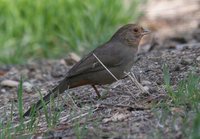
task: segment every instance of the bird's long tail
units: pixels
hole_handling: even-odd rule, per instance
[[[44,101],[45,105],[49,103],[51,98],[56,98],[58,95],[59,94],[63,93],[66,89],[69,89],[69,84],[67,79],[63,79],[65,80],[61,81],[59,85],[58,85],[50,91],[49,92],[47,95],[42,98],[42,100],[40,100],[35,104],[28,109],[24,114],[23,116],[25,117],[26,116],[30,116],[33,112],[34,114],[37,110],[41,109],[44,104],[42,104]]]

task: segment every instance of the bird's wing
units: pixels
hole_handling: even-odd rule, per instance
[[[121,58],[116,58],[119,57],[120,57],[120,50],[116,49],[116,44],[111,44],[110,45],[109,43],[97,48],[86,56],[75,65],[72,68],[68,73],[67,77],[71,77],[83,74],[99,71],[104,70],[106,70],[102,65],[95,57],[93,54],[95,54],[98,58],[107,68],[119,66],[121,64],[122,60]],[[119,44],[117,44],[117,45],[121,45]]]

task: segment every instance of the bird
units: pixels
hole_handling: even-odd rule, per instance
[[[42,108],[43,101],[46,106],[49,102],[51,97],[56,98],[58,94],[62,94],[65,90],[85,85],[91,85],[94,89],[98,97],[100,97],[100,94],[97,89],[95,85],[101,85],[110,84],[114,82],[118,79],[122,79],[126,77],[125,72],[129,72],[134,64],[137,57],[138,48],[141,38],[145,35],[149,34],[150,30],[146,29],[139,25],[130,23],[123,26],[119,28],[109,40],[95,49],[85,56],[70,69],[66,74],[63,80],[45,96],[35,104],[34,104],[25,112],[23,116],[30,116],[34,112]]]

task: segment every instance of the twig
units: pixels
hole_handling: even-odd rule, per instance
[[[80,118],[85,116],[89,114],[91,112],[87,112],[85,113],[84,113],[73,118],[67,121],[68,123]],[[69,116],[68,114],[67,116],[66,116],[61,119],[61,123],[66,121]],[[91,111],[94,112],[99,109],[99,105],[98,104],[96,108]]]
[[[4,130],[9,130],[13,129],[13,130],[21,125],[19,124],[15,124],[17,125],[13,125],[12,127],[7,127],[3,129],[0,129],[0,133]],[[31,120],[27,120],[29,121],[25,121],[23,124],[25,125],[31,122]]]
[[[65,116],[60,119],[60,123],[62,123],[68,119],[70,115],[67,115]]]
[[[136,111],[149,110],[150,108],[141,107],[137,106],[126,105],[122,104],[118,104],[114,105],[109,103],[102,103],[100,104],[114,107],[124,107],[130,109],[132,110],[130,111]]]
[[[77,105],[74,100],[71,96],[72,95],[67,94],[70,99],[74,105],[77,109],[80,109]]]
[[[140,89],[142,93],[146,93],[150,95],[150,93],[146,90],[144,88],[137,80],[135,76],[132,72],[128,72],[130,73],[125,73],[129,78],[130,76],[130,78],[135,85]]]

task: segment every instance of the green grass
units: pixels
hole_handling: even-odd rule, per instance
[[[42,95],[39,91],[40,97],[41,101],[42,99],[42,104],[43,110],[45,117],[45,119],[47,123],[48,128],[52,128],[56,126],[58,124],[61,112],[60,110],[58,111],[54,110],[56,109],[56,105],[53,97],[50,98],[50,110],[48,110],[48,108],[44,100],[43,99]],[[33,115],[36,116],[38,115]]]
[[[13,121],[13,110],[14,104],[12,103],[11,107],[10,118],[7,119],[7,121],[0,121],[0,139],[5,139],[3,138],[11,139],[15,136],[20,136],[18,137],[22,138],[24,134],[31,134],[37,132],[39,121],[38,119],[37,121],[38,115],[37,113],[32,113],[30,117],[28,123],[27,121],[23,116],[24,113],[23,108],[23,80],[21,77],[21,79],[18,86],[17,97],[18,98],[17,101],[18,119],[19,119],[17,123],[14,119]],[[61,111],[56,111],[55,109],[57,106],[54,101],[52,97],[50,101],[50,110],[48,110],[47,106],[42,98],[41,94],[39,91],[42,102],[42,105],[44,109],[45,121],[49,130],[55,127],[59,121]],[[9,113],[5,111],[5,116],[2,118],[5,118],[7,114]]]
[[[38,111],[36,113],[32,112],[28,120],[23,117],[24,112],[23,107],[23,78],[21,78],[18,86],[17,97],[17,105],[15,105],[12,103],[11,107],[11,111],[9,117],[6,121],[0,121],[0,139],[5,139],[3,138],[11,139],[14,137],[22,138],[26,138],[38,132],[38,131],[41,132],[38,126],[40,124],[42,124],[45,128],[45,124],[47,129],[47,130],[51,130],[55,128],[59,124],[61,111],[55,108],[60,108],[60,107],[59,103],[56,104],[53,97],[50,99],[49,108],[46,104],[43,99],[41,92],[38,92],[42,101],[43,112],[44,114],[44,119],[43,123],[41,123],[40,118],[41,118]],[[81,139],[82,137],[86,136],[88,131],[87,126],[86,124],[80,124],[82,116],[79,117],[79,116],[76,109],[74,109],[71,114],[71,118],[76,117],[74,120],[75,123],[73,127],[74,133],[75,134],[77,138]],[[18,113],[17,114],[17,118],[18,120],[16,122],[16,116],[14,121],[13,116],[13,110],[15,106],[17,106]],[[86,119],[90,119],[90,116],[91,118],[93,112],[89,108],[88,114],[86,114]],[[8,115],[8,111],[5,111],[5,113],[3,117],[4,118]]]
[[[29,59],[41,58],[52,58],[64,56],[70,51],[74,51],[82,55],[86,52],[96,47],[100,44],[108,40],[118,27],[124,24],[135,21],[140,14],[137,9],[138,5],[142,2],[139,0],[134,0],[127,4],[123,1],[119,0],[103,0],[97,1],[86,0],[82,1],[78,0],[59,0],[55,1],[51,0],[15,0],[15,3],[11,0],[0,0],[0,50],[0,64],[17,63],[25,62]]]
[[[82,121],[79,119],[78,118],[75,122],[75,124],[73,128],[74,133],[77,139],[81,139],[86,137],[88,133],[88,128],[85,122],[82,126],[80,122]],[[92,113],[88,114],[91,115],[91,114]],[[88,117],[87,119],[89,119]]]
[[[179,82],[177,85],[176,89],[172,89],[172,87],[170,84],[170,77],[169,70],[166,64],[163,69],[164,74],[164,78],[165,88],[166,89],[171,100],[173,105],[178,106],[180,105],[181,106],[187,107],[193,110],[198,113],[199,111],[200,113],[199,107],[200,109],[200,77],[194,72],[190,72],[184,80],[179,81]]]
[[[18,105],[17,105],[19,117],[19,122],[18,126],[15,126],[14,128],[13,119],[13,109],[14,105],[12,102],[11,108],[10,119],[9,117],[7,121],[1,121],[0,126],[0,139],[4,139],[5,138],[9,139],[13,138],[13,135],[16,134],[23,133],[25,130],[25,125],[23,115],[23,103],[22,99],[23,93],[23,79],[21,78],[20,82],[19,82],[17,94],[17,99]],[[6,114],[4,115],[7,115],[7,112],[5,112]]]
[[[23,114],[24,113],[23,110],[23,99],[22,101],[23,95],[23,82],[22,84],[23,79],[21,78],[18,88],[18,93],[17,91],[18,95],[17,93],[18,99],[18,110],[20,122],[20,127],[19,125],[20,130],[23,130],[25,128]]]
[[[169,138],[174,138],[175,133],[176,133],[180,132],[182,137],[183,138],[196,139],[200,138],[200,77],[194,72],[189,73],[185,79],[180,81],[179,82],[176,86],[176,88],[173,88],[170,81],[170,74],[169,69],[167,65],[163,65],[164,81],[164,86],[168,94],[168,100],[155,105],[159,108],[155,108],[155,114],[157,118],[158,122],[161,126],[163,128],[159,128],[155,129],[154,135],[153,138],[160,138],[167,134]],[[173,111],[173,109],[179,110],[177,111]],[[167,131],[168,129],[168,133],[164,133]]]

